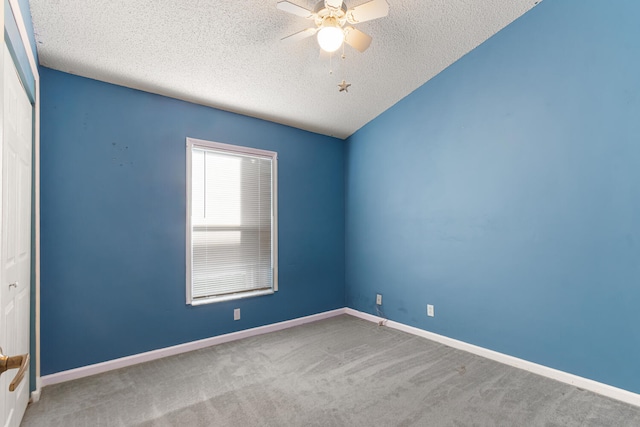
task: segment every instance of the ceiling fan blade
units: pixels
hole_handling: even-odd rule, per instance
[[[289,43],[292,42],[296,42],[298,41],[314,35],[317,31],[319,29],[315,28],[308,28],[306,29],[298,32],[288,36],[281,39],[281,41]]]
[[[309,10],[288,1],[284,0],[278,2],[276,6],[279,9],[286,12],[305,18],[310,19],[313,17],[313,12]]]
[[[352,27],[349,26],[345,28],[345,42],[354,48],[361,52],[363,52],[371,45],[372,37],[363,32]]]
[[[389,5],[386,0],[373,0],[356,7],[355,7],[347,12],[347,19],[349,23],[354,24],[384,17],[388,15],[389,11]]]

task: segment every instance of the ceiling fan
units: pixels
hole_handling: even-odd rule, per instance
[[[295,42],[317,34],[317,39],[321,49],[327,52],[334,52],[342,46],[343,42],[362,52],[368,48],[372,40],[371,36],[351,26],[359,23],[387,16],[389,11],[389,6],[386,0],[372,0],[349,10],[342,0],[320,0],[312,11],[285,0],[277,2],[277,9],[314,21],[316,25],[281,39],[286,42]]]

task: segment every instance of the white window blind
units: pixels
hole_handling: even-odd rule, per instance
[[[276,252],[276,212],[275,205],[276,153],[203,141],[188,139],[187,146],[190,175],[188,182],[189,212],[189,238],[187,267],[187,302],[193,304],[273,292],[277,287]]]

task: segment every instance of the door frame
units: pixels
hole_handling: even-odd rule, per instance
[[[6,13],[12,13],[20,34],[20,38],[27,56],[30,69],[35,81],[33,118],[34,122],[33,135],[33,150],[34,154],[33,169],[33,179],[34,203],[32,209],[34,213],[34,256],[32,260],[35,274],[32,279],[34,283],[34,292],[30,295],[34,300],[35,313],[30,313],[30,318],[34,318],[35,326],[32,330],[30,326],[30,334],[35,332],[35,347],[30,350],[32,362],[31,368],[35,372],[36,388],[30,395],[30,401],[39,401],[41,390],[40,359],[40,83],[38,69],[28,37],[28,33],[19,4],[19,0],[8,0],[11,9]],[[4,4],[0,18],[3,24],[2,42],[4,45]]]

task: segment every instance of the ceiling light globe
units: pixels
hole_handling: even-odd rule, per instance
[[[317,39],[321,49],[327,52],[333,52],[337,50],[342,44],[344,40],[344,33],[342,29],[338,27],[332,26],[328,26],[321,28],[317,34]]]

